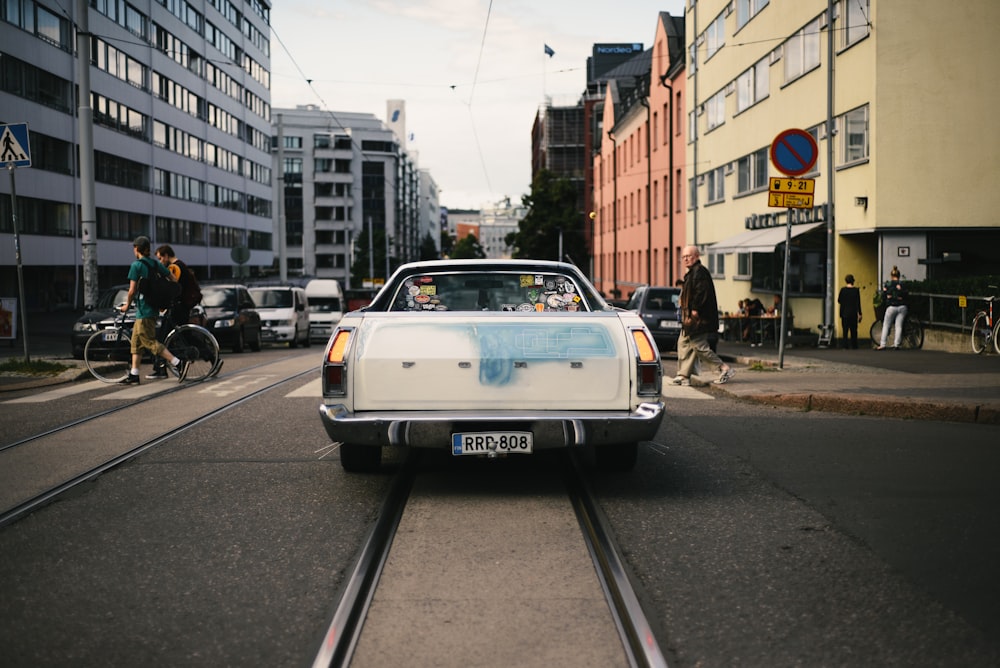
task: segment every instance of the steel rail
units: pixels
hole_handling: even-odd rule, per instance
[[[583,474],[582,465],[575,453],[568,453],[571,464],[566,467],[565,479],[571,501],[579,522],[589,551],[628,657],[630,665],[634,667],[666,668],[668,664],[629,578],[608,521],[596,501],[590,485]]]
[[[136,405],[198,385],[208,382],[209,378],[225,378],[231,375],[236,375],[262,367],[277,363],[273,361],[267,361],[244,367],[221,376],[214,374],[190,384],[178,383],[172,388],[132,400],[124,404],[73,420],[8,444],[0,445],[0,452],[29,443],[38,439],[53,435],[59,432],[120,411],[128,409]],[[88,373],[86,382],[98,383],[96,389],[103,387],[114,387],[114,385],[100,382],[95,379]],[[221,369],[221,362],[217,368]]]
[[[349,665],[361,634],[365,617],[373,599],[376,587],[382,572],[411,490],[415,474],[416,452],[411,452],[396,475],[384,500],[375,523],[364,542],[351,573],[343,587],[340,599],[313,663],[313,668],[345,667]]]

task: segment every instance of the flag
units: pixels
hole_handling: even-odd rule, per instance
[[[544,47],[544,53],[550,57],[554,56],[554,51],[549,45],[545,44]]]

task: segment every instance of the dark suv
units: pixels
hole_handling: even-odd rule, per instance
[[[680,322],[678,316],[678,306],[681,289],[674,287],[648,286],[639,286],[633,293],[625,308],[637,311],[643,321],[653,334],[654,339],[661,354],[675,351],[678,337],[680,332]]]

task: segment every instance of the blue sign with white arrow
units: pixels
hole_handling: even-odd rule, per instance
[[[8,166],[12,164],[16,167],[31,167],[31,162],[28,127],[26,123],[19,124],[0,125],[0,166]]]

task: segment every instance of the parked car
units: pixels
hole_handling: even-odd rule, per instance
[[[628,310],[635,310],[652,333],[661,354],[676,351],[677,340],[681,329],[680,321],[678,317],[680,289],[675,287],[655,286],[647,286],[643,285],[636,288],[625,307]]]
[[[248,288],[255,303],[262,322],[262,340],[266,343],[287,343],[290,348],[294,348],[301,344],[306,347],[311,346],[309,301],[305,289],[295,286],[261,286]]]
[[[305,290],[309,301],[310,321],[310,340],[326,342],[329,338],[335,326],[343,316],[344,306],[344,296],[338,281],[333,279],[312,279],[306,285]]]
[[[71,335],[71,346],[72,354],[75,359],[83,359],[86,342],[94,332],[112,327],[120,306],[125,302],[129,288],[128,284],[114,286],[102,292],[93,308],[86,311],[73,325]],[[134,323],[135,315],[135,308],[134,303],[126,315],[126,324],[130,327]]]
[[[678,315],[679,307],[680,289],[675,287],[638,286],[624,308],[638,312],[644,323],[650,328],[661,354],[676,351],[678,338],[681,332],[681,325]],[[719,332],[711,332],[708,338],[709,346],[713,351],[717,351]]]
[[[247,287],[237,284],[227,285],[201,285],[202,299],[201,305],[205,312],[205,326],[217,339],[221,348],[229,348],[234,352],[243,352],[246,347],[258,352],[262,347],[262,331],[261,318],[256,309],[256,305]]]
[[[348,471],[378,470],[383,445],[446,449],[455,456],[529,454],[543,449],[594,446],[599,467],[626,471],[635,465],[639,441],[653,439],[663,418],[662,367],[652,334],[635,312],[610,307],[575,265],[531,260],[447,260],[404,264],[392,275],[367,308],[345,314],[328,342],[323,358],[321,419],[329,437],[340,444],[341,465]]]

